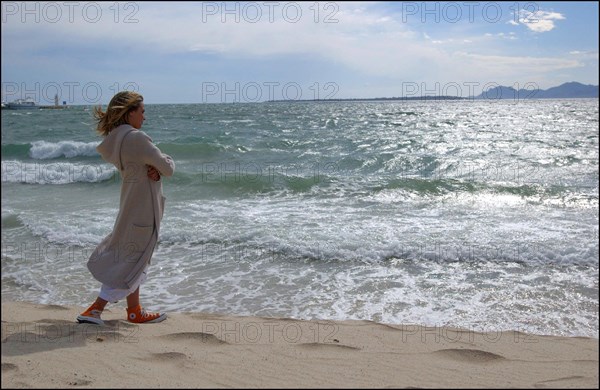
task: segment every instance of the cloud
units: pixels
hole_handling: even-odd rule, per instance
[[[599,55],[598,51],[586,51],[574,50],[569,52],[569,54],[583,58],[595,59],[598,60],[599,56]]]
[[[564,20],[565,18],[562,14],[555,12],[542,11],[540,10],[532,12],[526,10],[522,10],[519,12],[519,16],[518,20],[520,24],[523,24],[532,31],[540,33],[543,32],[547,32],[553,30],[555,26],[554,20]],[[508,23],[515,25],[519,23],[512,21]]]
[[[478,76],[484,80],[498,81],[500,83],[510,84],[511,79],[514,81],[519,80],[534,81],[545,74],[549,74],[567,69],[580,68],[584,66],[582,62],[575,59],[570,59],[547,57],[513,56],[483,55],[470,53],[456,53],[451,60],[457,64],[461,63],[465,69],[470,70],[477,69]]]
[[[323,76],[352,88],[369,84],[393,87],[403,82],[496,82],[510,85],[517,80],[536,80],[558,70],[580,68],[583,58],[574,54],[565,59],[563,53],[578,47],[568,48],[555,56],[533,57],[519,46],[514,33],[485,33],[481,29],[447,28],[442,31],[435,25],[412,24],[402,20],[402,14],[386,3],[299,3],[154,3],[139,3],[138,8],[121,9],[119,23],[115,23],[115,13],[108,7],[113,3],[99,3],[103,8],[102,19],[92,24],[76,12],[74,20],[61,23],[23,23],[9,15],[2,34],[3,66],[14,73],[21,68],[28,68],[23,74],[40,75],[41,64],[49,73],[64,69],[83,78],[104,77],[109,80],[118,74],[126,80],[138,74],[121,76],[126,69],[138,70],[157,83],[184,75],[192,86],[203,80],[221,81],[274,80],[301,81],[303,76],[314,81]],[[539,11],[520,14],[519,22],[534,31],[549,31],[554,28],[554,21],[565,18],[559,13]],[[138,22],[125,24],[123,18],[132,15]],[[213,7],[230,7],[219,10]]]

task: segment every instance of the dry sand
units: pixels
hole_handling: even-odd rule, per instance
[[[364,321],[309,321],[281,318],[246,317],[197,313],[170,313],[166,321],[156,324],[135,325],[126,323],[124,307],[109,306],[103,315],[106,326],[77,324],[74,319],[84,308],[16,302],[2,302],[2,387],[40,387],[71,388],[215,387],[290,388],[309,387],[332,388],[405,388],[598,388],[598,338],[541,336],[515,332],[479,332],[438,327],[425,328],[414,325],[393,325]]]

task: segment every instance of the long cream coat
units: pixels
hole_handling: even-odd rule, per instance
[[[154,181],[147,176],[148,165],[154,166],[162,176],[173,176],[175,165],[171,157],[162,153],[145,133],[128,125],[121,125],[110,132],[96,149],[103,159],[115,165],[121,174],[122,181],[119,212],[113,230],[98,246],[92,254],[87,264],[89,270],[98,281],[112,288],[129,289],[150,262],[157,241],[166,198],[162,195],[162,180]]]

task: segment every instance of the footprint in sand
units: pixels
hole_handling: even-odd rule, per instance
[[[186,342],[195,341],[210,345],[215,345],[228,344],[227,342],[222,340],[218,338],[212,334],[200,332],[181,332],[179,333],[174,333],[161,336],[160,337],[168,340],[177,341],[182,341]]]
[[[481,350],[475,349],[445,349],[436,351],[432,353],[456,360],[461,361],[476,363],[480,363],[501,360],[505,359],[503,356],[489,352]]]

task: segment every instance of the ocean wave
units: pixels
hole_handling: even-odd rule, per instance
[[[8,212],[10,213],[4,214],[3,212],[2,217],[2,230],[7,229],[18,228],[23,226],[23,224],[18,215]]]
[[[57,143],[42,141],[36,141],[32,143],[29,152],[29,156],[34,159],[54,159],[63,157],[72,158],[82,156],[88,157],[93,156],[97,156],[99,155],[96,149],[99,143],[97,142],[93,142],[87,143],[75,141],[61,141]]]
[[[39,160],[43,160],[65,158],[88,157],[100,157],[96,149],[100,142],[82,142],[69,140],[57,142],[37,141],[27,144],[8,144],[2,145],[2,156],[11,158],[20,159],[29,158]],[[216,143],[209,143],[195,142],[187,143],[158,143],[157,146],[163,152],[175,158],[184,158],[191,157],[198,158],[213,157],[223,152],[245,152],[249,150],[248,148],[240,145],[223,145]]]
[[[28,144],[8,144],[2,145],[2,156],[5,158],[24,159],[29,158],[38,160],[42,160],[64,158],[89,157],[100,156],[96,150],[98,142],[92,142],[88,143],[75,141],[61,141],[56,143],[44,141],[35,141]]]
[[[301,238],[293,236],[276,237],[267,229],[239,229],[233,226],[216,231],[212,229],[192,229],[191,225],[198,226],[198,221],[190,220],[194,216],[175,218],[171,217],[165,223],[159,238],[159,250],[175,261],[180,256],[191,256],[203,262],[255,263],[259,262],[287,264],[300,263],[322,266],[327,264],[380,265],[394,266],[403,263],[410,263],[417,268],[428,263],[447,264],[456,263],[469,264],[492,263],[525,266],[598,266],[598,246],[595,240],[518,240],[501,238],[478,241],[453,240],[449,238],[431,239],[424,240],[410,234],[385,240],[367,237],[349,239],[341,226],[334,232],[325,233],[319,238]],[[80,216],[71,218],[68,223],[59,222],[57,227],[57,218],[45,218],[41,220],[32,215],[19,217],[11,215],[3,217],[3,229],[26,226],[33,236],[45,240],[49,246],[63,245],[70,246],[95,246],[103,239],[112,226],[113,216],[107,213],[101,220],[85,222]]]
[[[258,243],[267,239],[258,237],[249,240],[241,234],[236,239],[236,234],[230,232],[226,238],[219,239],[213,236],[199,237],[190,237],[185,231],[167,226],[159,241],[167,251],[182,251],[182,253],[193,253],[197,257],[209,262],[230,261],[241,262],[306,263],[327,264],[331,263],[364,264],[396,264],[400,262],[414,262],[416,267],[421,263],[513,263],[525,266],[556,265],[598,266],[598,247],[591,242],[586,245],[580,245],[557,242],[498,241],[485,243],[441,241],[413,242],[397,241],[385,243],[363,242],[346,242],[338,237],[316,241],[295,242],[294,240],[280,239]]]
[[[588,204],[593,206],[598,204],[597,189],[567,185],[544,183],[527,183],[515,181],[491,181],[486,179],[425,177],[420,175],[401,177],[390,175],[361,175],[355,172],[338,170],[334,167],[313,165],[297,166],[288,169],[279,165],[228,163],[201,163],[178,170],[172,178],[168,178],[167,184],[174,186],[175,191],[182,190],[188,192],[192,189],[199,196],[222,197],[261,194],[266,195],[296,195],[300,194],[340,198],[347,197],[353,198],[390,197],[399,201],[422,200],[432,201],[465,196],[482,196],[486,199],[513,197],[521,202],[529,202],[535,204],[546,204],[567,207]]]

